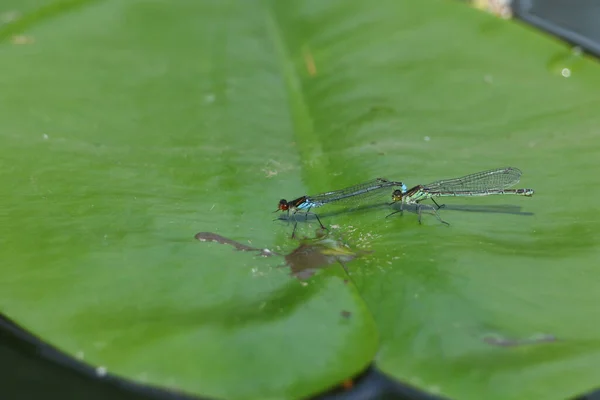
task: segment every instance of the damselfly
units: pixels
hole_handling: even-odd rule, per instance
[[[314,213],[310,213],[310,210],[331,203],[358,203],[365,200],[368,197],[380,193],[382,189],[386,189],[397,186],[402,188],[400,191],[407,191],[406,186],[401,182],[391,181],[384,178],[378,178],[373,180],[342,189],[311,196],[303,196],[291,201],[283,199],[279,201],[278,209],[273,212],[283,211],[287,211],[289,221],[290,210],[294,215],[300,211],[303,211],[307,220],[309,214],[314,215],[319,223],[322,229],[327,229],[323,225],[318,215]],[[297,221],[294,216],[295,222],[292,237],[294,237],[297,226]]]
[[[388,217],[396,213],[403,211],[403,205],[416,204],[419,220],[421,223],[421,209],[423,206],[420,202],[426,199],[431,199],[438,209],[444,206],[437,203],[434,198],[439,197],[462,196],[462,197],[496,195],[506,194],[519,195],[530,197],[534,194],[534,189],[506,189],[519,182],[522,172],[516,168],[508,167],[479,172],[458,178],[439,180],[426,185],[418,185],[408,190],[395,190],[392,195],[393,204],[396,202],[401,202],[400,209],[388,215]],[[443,223],[449,225],[446,221],[442,220],[434,207],[430,206],[438,220]]]

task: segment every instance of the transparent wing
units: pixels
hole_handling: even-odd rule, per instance
[[[522,173],[519,169],[510,167],[494,169],[471,174],[458,178],[436,181],[424,186],[427,191],[439,193],[482,192],[492,190],[501,190],[512,186],[519,182]]]
[[[403,182],[391,181],[384,178],[378,178],[373,180],[338,190],[307,197],[309,201],[313,202],[317,206],[335,202],[338,203],[356,203],[361,202],[374,196],[389,192],[390,197],[392,192],[389,189],[396,186],[403,187]]]

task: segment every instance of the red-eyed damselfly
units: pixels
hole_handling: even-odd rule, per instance
[[[333,203],[348,204],[356,204],[364,201],[369,197],[381,192],[382,190],[394,187],[401,187],[400,191],[406,191],[406,186],[401,182],[393,181],[383,178],[379,178],[342,189],[311,196],[303,196],[290,201],[283,199],[279,200],[278,209],[274,212],[283,211],[287,211],[289,221],[291,211],[294,216],[295,223],[292,235],[293,239],[297,226],[296,214],[301,210],[305,215],[306,220],[309,214],[314,215],[319,223],[322,229],[327,229],[322,223],[318,215],[314,213],[310,213],[310,209]]]

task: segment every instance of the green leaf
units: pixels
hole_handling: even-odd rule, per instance
[[[566,398],[596,386],[600,358],[593,304],[598,304],[598,207],[594,204],[600,71],[596,62],[572,54],[566,46],[512,21],[499,20],[457,2],[384,0],[375,6],[360,1],[244,2],[153,1],[103,2],[12,2],[0,10],[19,17],[0,20],[0,148],[3,222],[1,226],[0,311],[48,342],[90,364],[131,379],[204,396],[238,399],[297,398],[318,393],[361,371],[373,358],[385,373],[428,391],[462,399]],[[326,238],[299,242],[290,239],[292,224],[274,220],[277,201],[337,189],[381,176],[415,185],[508,165],[523,169],[522,186],[536,189],[533,199],[514,196],[448,200],[440,213],[448,228],[426,213],[420,226],[413,212],[388,217],[389,192],[368,207],[315,209],[331,233]],[[304,281],[284,267],[310,252],[318,259],[301,258],[300,265],[328,266]],[[271,250],[272,256],[193,238],[198,231],[218,234],[231,244]],[[318,223],[298,223],[298,235],[313,237]]]

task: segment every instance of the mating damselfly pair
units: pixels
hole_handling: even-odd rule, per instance
[[[294,237],[297,226],[295,215],[299,212],[303,212],[307,220],[309,213],[315,216],[322,229],[326,229],[317,214],[309,212],[314,208],[333,203],[357,203],[362,201],[368,196],[372,196],[384,190],[397,187],[392,193],[392,201],[390,205],[400,202],[400,209],[393,212],[387,217],[397,213],[402,213],[405,205],[416,205],[419,223],[421,223],[421,216],[423,207],[429,207],[440,222],[450,225],[440,217],[437,210],[444,207],[435,201],[434,197],[451,197],[455,196],[464,197],[509,194],[530,197],[534,194],[534,189],[507,189],[518,183],[522,174],[518,168],[508,167],[484,171],[457,178],[440,180],[424,185],[418,185],[408,189],[403,182],[380,178],[342,189],[313,196],[303,196],[291,201],[280,200],[277,211],[287,211],[289,220],[291,211],[295,221],[292,237]],[[431,199],[436,206],[420,204],[425,199]]]

